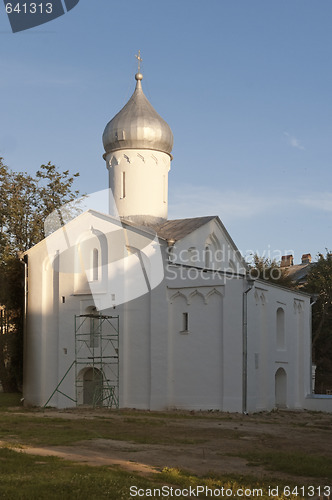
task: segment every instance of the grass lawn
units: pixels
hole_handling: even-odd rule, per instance
[[[65,412],[59,417],[51,410],[27,410],[20,406],[20,395],[0,394],[0,484],[0,497],[7,500],[26,499],[32,500],[47,499],[107,499],[154,498],[264,498],[287,499],[313,498],[328,492],[317,488],[331,484],[332,472],[332,457],[316,451],[307,453],[302,450],[289,451],[281,449],[279,438],[272,433],[286,420],[289,429],[307,436],[308,430],[326,438],[326,451],[330,446],[331,430],[329,417],[316,418],[308,414],[308,419],[288,417],[286,413],[278,416],[271,414],[253,417],[249,421],[258,430],[262,425],[271,430],[271,434],[263,433],[257,442],[245,441],[248,437],[247,417],[219,413],[211,414],[198,413],[114,411],[102,412]],[[220,455],[241,457],[248,461],[250,474],[197,474],[172,467],[160,467],[158,473],[141,475],[121,469],[117,466],[94,466],[82,465],[54,457],[28,455],[19,450],[27,446],[78,446],[77,442],[99,439],[109,439],[137,444],[137,450],[141,445],[174,446],[190,450],[207,446],[217,438],[222,445],[227,440],[235,445],[232,453],[220,452]],[[314,483],[298,484],[297,477],[318,478]],[[267,472],[263,478],[255,474],[255,467],[263,467]],[[287,483],[282,473],[290,474]],[[317,489],[308,489],[311,484]]]
[[[8,500],[23,499],[31,500],[56,499],[69,500],[102,499],[128,499],[128,485],[135,484],[147,488],[151,481],[140,477],[136,477],[120,470],[103,467],[92,467],[79,465],[53,457],[30,456],[10,449],[2,448],[0,452],[0,468],[1,472],[0,491],[0,497]]]
[[[268,488],[272,486],[270,481],[263,482],[251,477],[244,478],[228,477],[199,477],[174,469],[163,469],[160,473],[145,477],[127,472],[115,467],[91,467],[77,464],[54,457],[31,456],[8,448],[0,448],[1,479],[0,484],[0,497],[9,500],[45,500],[59,499],[66,500],[104,499],[125,500],[130,499],[130,487],[135,487],[133,498],[160,498],[159,491],[168,488],[164,493],[169,493],[171,486],[175,491],[173,497],[181,499],[188,498],[187,492],[191,486],[194,491],[197,487],[220,491],[228,492],[233,491],[233,498],[241,498],[235,493],[240,491],[247,491],[246,498],[271,498],[268,494]],[[203,491],[198,498],[208,498],[212,496],[205,496]],[[300,497],[290,495],[291,499]],[[273,498],[283,498],[283,496],[277,496]],[[152,494],[156,488],[157,494]],[[170,498],[168,494],[163,498]],[[184,495],[179,493],[184,490]]]

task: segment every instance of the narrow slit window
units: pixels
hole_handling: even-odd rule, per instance
[[[122,172],[121,179],[121,198],[125,198],[126,194],[126,176],[125,172]]]
[[[189,319],[187,311],[182,314],[182,331],[187,332],[189,331]]]
[[[99,277],[98,275],[99,259],[99,253],[97,248],[94,248],[92,252],[92,279],[93,281],[97,281]]]

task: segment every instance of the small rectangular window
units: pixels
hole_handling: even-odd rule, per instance
[[[126,183],[125,172],[122,172],[121,179],[121,198],[125,198],[126,194]]]
[[[99,265],[99,260],[98,249],[94,248],[92,252],[92,276],[91,274],[92,281],[97,281],[99,277],[98,275]]]
[[[189,331],[189,319],[188,314],[189,313],[185,312],[183,313],[182,314],[182,328],[181,333],[188,333]]]
[[[163,179],[163,202],[166,203],[167,203],[167,188],[166,177],[164,174]]]

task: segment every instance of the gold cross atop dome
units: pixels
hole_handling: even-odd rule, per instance
[[[140,53],[140,49],[138,52],[138,55],[135,55],[136,59],[137,57],[138,63],[138,73],[140,73],[140,65],[143,60],[141,57]]]

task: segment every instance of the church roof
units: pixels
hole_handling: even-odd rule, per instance
[[[141,81],[143,77],[141,73],[135,74],[136,83],[136,87],[133,94],[127,103],[120,111],[106,126],[103,135],[103,143],[106,154],[121,149],[147,149],[164,152],[170,155],[173,147],[173,135],[169,126],[156,111],[143,93]]]
[[[188,218],[184,219],[168,220],[154,227],[155,230],[158,236],[166,240],[172,240],[176,241],[181,239],[188,235],[200,227],[204,225],[212,220],[217,218],[217,216],[206,216],[204,217]]]

